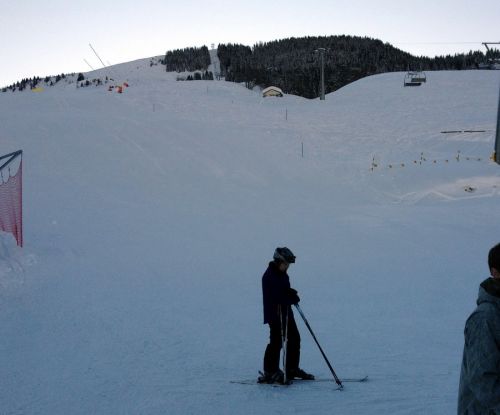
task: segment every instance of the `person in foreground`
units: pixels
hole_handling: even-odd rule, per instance
[[[296,304],[300,301],[296,291],[290,287],[289,277],[287,273],[290,264],[295,263],[296,258],[290,249],[283,247],[275,250],[272,261],[269,265],[262,278],[264,318],[264,324],[269,324],[270,334],[270,341],[266,348],[264,358],[264,373],[258,379],[258,383],[282,383],[289,382],[295,378],[307,380],[313,380],[314,376],[299,368],[300,354],[300,335],[294,317],[291,305]],[[286,358],[284,365],[285,374],[279,366],[281,348],[285,348]]]
[[[491,276],[480,284],[477,307],[466,322],[464,334],[465,340],[459,387],[458,410],[458,415],[492,414],[500,414],[500,244],[498,244],[489,251],[488,262]]]

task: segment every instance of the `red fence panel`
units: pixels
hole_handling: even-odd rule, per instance
[[[12,233],[16,239],[18,245],[22,247],[23,245],[23,231],[22,208],[22,159],[17,172],[14,176],[11,176],[9,170],[5,169],[1,172],[0,189],[0,230],[7,232]]]

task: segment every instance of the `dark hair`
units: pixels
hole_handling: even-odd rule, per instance
[[[494,268],[499,271],[500,271],[500,243],[491,248],[488,255],[488,264],[490,269]]]

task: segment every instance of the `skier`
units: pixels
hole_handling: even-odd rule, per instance
[[[500,244],[498,244],[489,251],[488,262],[491,276],[480,284],[477,307],[467,320],[464,331],[465,339],[459,389],[458,408],[458,415],[491,414],[500,414]]]
[[[287,271],[290,264],[295,263],[296,256],[286,247],[277,247],[274,253],[273,260],[269,265],[262,278],[264,318],[264,324],[268,324],[270,329],[270,341],[266,348],[264,358],[264,374],[258,379],[258,383],[285,383],[285,373],[279,368],[280,352],[285,344],[286,360],[284,364],[286,372],[286,382],[290,381],[296,378],[307,380],[313,380],[314,376],[299,368],[300,354],[300,335],[294,317],[291,305],[296,304],[300,301],[297,291],[291,288]]]

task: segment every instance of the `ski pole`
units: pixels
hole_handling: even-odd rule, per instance
[[[281,334],[282,341],[283,357],[282,355],[283,361],[284,383],[287,384],[287,369],[286,365],[287,361],[287,339],[288,317],[288,312],[287,312],[285,329],[283,326],[284,322],[284,321],[282,313],[282,307],[280,304],[279,309],[280,318]]]
[[[294,305],[298,311],[307,327],[318,347],[331,372],[334,378],[336,383],[340,386],[341,390],[343,388],[343,384],[342,383],[336,374],[328,359],[320,345],[313,331],[306,318],[299,305],[298,304],[294,304]]]

